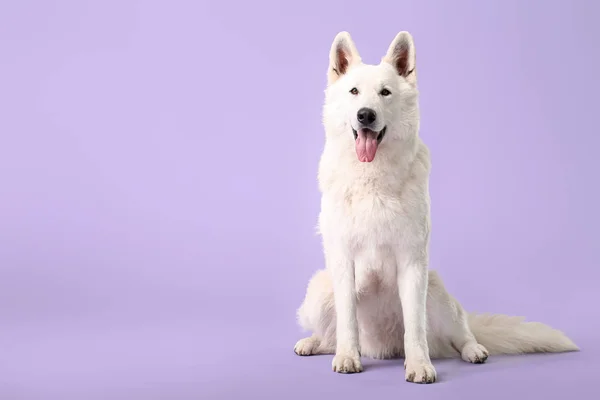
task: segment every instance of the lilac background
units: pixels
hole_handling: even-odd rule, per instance
[[[253,1],[13,1],[0,2],[0,399],[37,399],[311,399],[371,396],[442,398],[571,395],[597,390],[598,324],[599,134],[598,130],[599,54],[598,1],[381,1],[335,0],[315,2]],[[441,382],[427,387],[404,383],[401,361],[376,362],[365,359],[366,372],[344,377],[330,371],[331,357],[297,358],[291,348],[302,335],[294,321],[309,276],[323,264],[319,239],[314,234],[319,201],[315,174],[323,140],[320,116],[329,46],[337,31],[350,30],[366,62],[377,62],[398,30],[411,30],[417,42],[422,111],[422,136],[431,149],[434,167],[431,182],[433,228],[431,266],[440,271],[449,289],[470,310],[526,315],[566,331],[584,350],[580,353],[547,356],[497,357],[481,367],[454,361],[436,362]]]

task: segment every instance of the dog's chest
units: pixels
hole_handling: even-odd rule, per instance
[[[329,214],[330,219],[331,234],[339,239],[338,245],[344,246],[354,263],[357,292],[379,291],[396,281],[397,264],[401,256],[406,239],[410,234],[410,219],[400,197],[390,191],[382,190],[373,190],[366,185],[361,187],[351,187],[343,192],[343,198],[339,198],[336,202],[338,206]]]
[[[367,180],[368,181],[356,181],[349,185],[341,185],[334,191],[324,194],[322,202],[321,229],[323,234],[330,235],[342,243],[354,252],[378,250],[390,248],[397,248],[410,235],[414,218],[410,203],[402,193],[402,188],[397,187]]]

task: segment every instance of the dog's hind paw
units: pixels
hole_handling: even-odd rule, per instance
[[[297,355],[302,356],[309,356],[317,353],[317,350],[319,346],[319,340],[313,337],[308,337],[298,341],[294,347],[294,351]]]
[[[480,364],[485,362],[490,354],[485,347],[477,343],[467,343],[463,348],[461,352],[461,357],[464,361],[476,364]]]

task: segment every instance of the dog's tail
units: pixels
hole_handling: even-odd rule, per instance
[[[578,346],[563,333],[544,324],[536,322],[525,322],[524,318],[501,315],[483,314],[468,314],[469,326],[477,341],[485,347],[492,354],[554,353],[562,352],[579,351]]]

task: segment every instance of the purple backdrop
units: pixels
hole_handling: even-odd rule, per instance
[[[451,399],[482,395],[490,399],[529,394],[571,396],[596,389],[598,320],[598,230],[600,221],[598,99],[600,81],[598,1],[385,1],[331,0],[326,2],[242,1],[19,1],[0,2],[0,398],[8,400],[101,399],[322,399],[380,395]],[[309,276],[323,264],[319,239],[314,233],[319,204],[316,173],[324,136],[320,121],[329,46],[338,30],[350,30],[366,62],[378,62],[397,31],[411,30],[417,43],[422,112],[422,135],[433,157],[431,267],[440,271],[450,291],[470,310],[524,315],[564,330],[584,349],[579,353],[545,356],[497,357],[480,367],[456,361],[436,362],[441,383],[425,387],[403,382],[402,361],[365,362],[366,372],[344,377],[330,371],[331,357],[298,358],[291,350],[301,335],[294,318]]]

